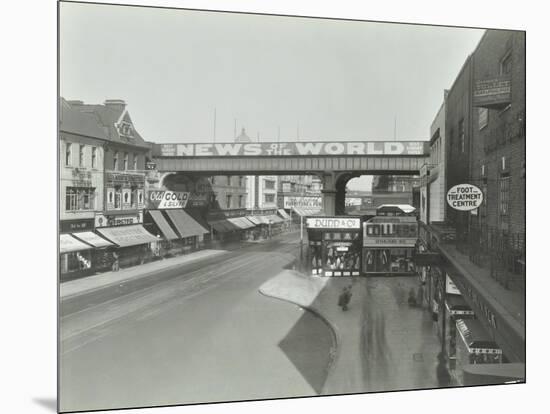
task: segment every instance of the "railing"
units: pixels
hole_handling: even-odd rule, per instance
[[[456,239],[456,249],[463,254],[468,256],[471,262],[479,266],[490,270],[490,275],[506,288],[510,289],[514,287],[524,289],[525,273],[525,233],[514,233],[506,232],[490,227],[472,227],[468,230],[462,229],[460,232],[457,228]]]

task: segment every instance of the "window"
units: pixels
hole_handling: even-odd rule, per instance
[[[227,195],[226,198],[226,208],[231,208],[232,195],[231,197],[231,195]]]
[[[230,186],[231,184],[231,176],[227,176],[227,185]]]
[[[461,152],[464,153],[465,151],[465,142],[464,125],[464,121],[462,118],[459,122],[458,127],[459,141]]]
[[[508,216],[509,202],[510,178],[511,176],[501,176],[499,184],[499,211],[501,216]]]
[[[486,217],[487,213],[487,184],[485,183],[483,183],[481,188],[483,195],[483,201],[480,206],[479,208],[479,212],[481,217]]]
[[[79,148],[79,167],[83,167],[84,165],[85,160],[84,159],[85,151],[85,147],[84,145],[80,145]]]
[[[128,158],[129,156],[127,152],[125,154],[124,152],[123,169],[124,171],[128,170]]]
[[[489,113],[488,108],[478,108],[478,129],[481,130],[487,126],[488,124],[488,115]]]
[[[95,207],[95,188],[89,187],[66,187],[66,205],[65,207],[66,211],[70,211],[93,210]]]
[[[239,195],[239,207],[245,207],[244,202],[244,197],[243,195]]]
[[[211,179],[211,184],[214,185],[216,180],[215,176],[214,178],[213,176]]]
[[[71,143],[66,143],[65,158],[65,166],[70,166],[71,164],[71,152],[72,148]]]
[[[91,167],[93,168],[97,168],[97,147],[92,147],[92,152]]]
[[[138,154],[133,154],[133,170],[137,170],[138,168]]]
[[[265,189],[275,189],[275,181],[271,180],[265,180],[264,183]]]
[[[265,202],[268,203],[273,203],[275,199],[275,195],[273,194],[267,194],[263,195],[265,196]]]
[[[115,189],[114,207],[115,209],[119,209],[121,208],[122,196],[122,190],[120,186],[116,186]]]
[[[130,195],[131,199],[130,201],[132,209],[133,208],[137,208],[137,188],[132,186]]]
[[[244,187],[244,178],[243,176],[239,176],[239,187]]]
[[[113,170],[118,170],[118,152],[116,151],[114,152],[113,161]]]
[[[506,75],[511,73],[512,67],[512,55],[511,51],[509,51],[500,62],[500,71],[501,75]]]

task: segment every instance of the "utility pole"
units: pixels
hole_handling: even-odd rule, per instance
[[[236,127],[237,121],[236,123],[236,118],[234,118],[234,139],[236,139]]]
[[[280,126],[278,126],[278,138],[277,142],[280,142]]]

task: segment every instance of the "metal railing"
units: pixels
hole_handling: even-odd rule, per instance
[[[470,229],[457,229],[456,238],[456,249],[463,254],[468,256],[471,262],[479,266],[490,270],[490,275],[507,289],[517,288],[524,289],[525,275],[525,248],[526,244],[525,233],[515,233],[507,232],[491,227],[486,226],[482,227],[470,227]]]

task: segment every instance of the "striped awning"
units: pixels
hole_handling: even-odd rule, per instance
[[[198,223],[188,214],[184,210],[176,209],[166,209],[167,214],[177,230],[181,238],[197,236],[209,233],[209,231],[203,227]]]
[[[60,234],[60,253],[66,253],[91,249],[93,247],[79,240],[68,234]]]
[[[162,233],[165,239],[168,240],[178,239],[178,235],[176,233],[165,218],[160,210],[149,210],[149,213],[155,223],[158,227]]]
[[[457,329],[464,343],[470,352],[475,353],[502,353],[502,351],[498,345],[494,342],[478,320],[472,319],[464,320],[463,318],[456,321]]]
[[[86,232],[81,232],[71,234],[77,238],[97,248],[108,247],[114,244],[101,237],[95,233],[90,231]]]
[[[134,246],[134,245],[147,244],[153,242],[158,241],[157,237],[148,232],[143,226],[138,224],[139,225],[118,226],[114,227],[100,228],[96,229],[101,235],[121,247]]]
[[[246,216],[246,219],[252,222],[253,224],[258,225],[264,224],[264,222],[257,216]]]

